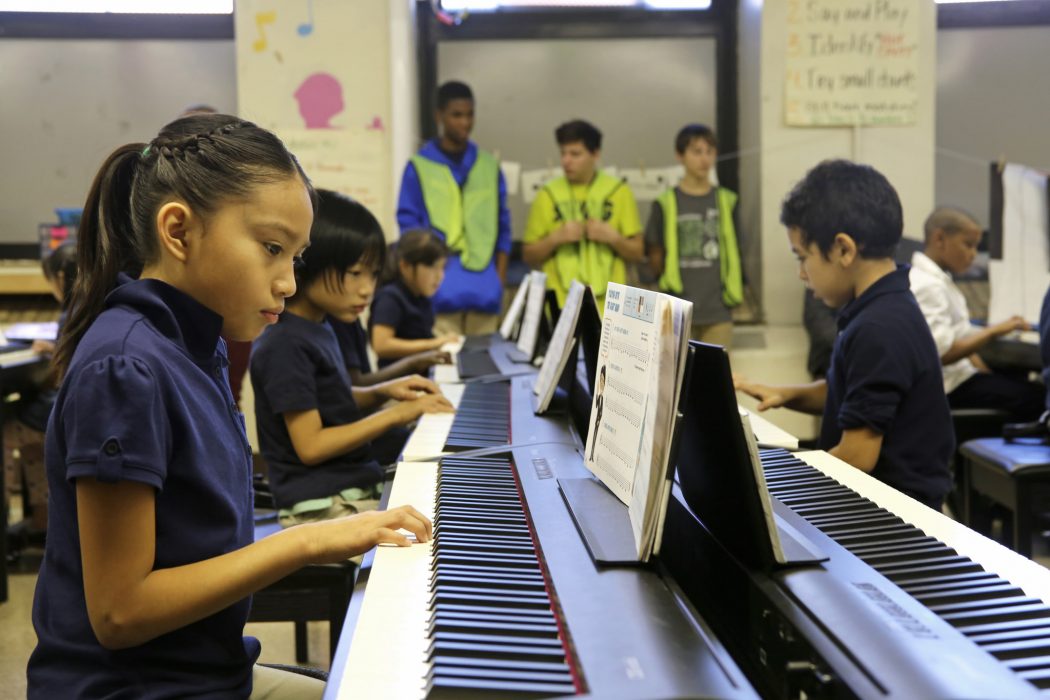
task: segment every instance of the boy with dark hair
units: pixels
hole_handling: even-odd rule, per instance
[[[459,81],[448,81],[438,88],[435,118],[439,128],[440,137],[427,142],[407,165],[403,175],[397,213],[398,224],[402,234],[413,229],[429,229],[438,233],[451,251],[442,284],[433,300],[438,334],[454,333],[469,335],[496,332],[502,305],[503,289],[511,245],[510,215],[506,202],[506,184],[497,160],[469,139],[474,123],[474,96],[469,86]]]
[[[929,328],[909,288],[907,266],[897,267],[892,256],[902,233],[902,211],[898,196],[886,178],[871,167],[836,159],[818,164],[791,192],[782,205],[781,221],[787,228],[791,247],[799,262],[799,275],[818,299],[833,307],[842,307],[838,317],[839,334],[836,338],[827,379],[805,385],[772,387],[738,380],[737,388],[760,400],[758,411],[781,406],[816,414],[823,412],[819,447],[938,511],[952,483],[949,468],[954,448],[954,433],[941,378],[940,361]]]
[[[658,197],[651,210],[645,234],[646,249],[651,271],[657,277],[660,290],[693,301],[693,339],[729,347],[732,336],[732,308],[743,302],[743,279],[735,215],[737,195],[726,188],[713,186],[709,180],[717,155],[717,142],[714,132],[703,124],[690,124],[681,129],[675,139],[676,158],[685,167],[685,174],[678,186],[667,190]]]
[[[1029,324],[1019,316],[979,329],[971,324],[965,297],[952,278],[952,274],[962,274],[972,266],[983,233],[973,217],[957,208],[939,207],[932,212],[925,222],[925,249],[914,253],[911,263],[910,286],[929,325],[942,363],[944,388],[951,408],[997,408],[1009,411],[1011,421],[1032,421],[1043,411],[1044,391],[1041,386],[1007,375],[992,372],[976,353],[993,340],[1014,331],[1029,329]]]
[[[564,304],[568,289],[574,278],[591,287],[600,312],[604,312],[604,296],[609,282],[626,283],[626,262],[640,261],[643,256],[643,243],[636,202],[628,186],[620,179],[605,173],[598,167],[602,136],[597,128],[584,120],[573,120],[559,126],[554,133],[560,148],[563,175],[547,183],[538,194],[531,207],[524,236],[523,258],[533,268],[541,268],[547,274],[547,286],[556,292],[560,304]]]

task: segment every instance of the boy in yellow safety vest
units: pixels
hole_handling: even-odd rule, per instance
[[[531,267],[543,269],[547,276],[547,286],[557,293],[559,304],[564,304],[568,289],[574,278],[591,287],[600,311],[604,311],[604,296],[608,282],[626,283],[625,263],[642,260],[644,248],[636,203],[628,186],[620,179],[603,172],[598,168],[602,134],[593,124],[575,119],[560,126],[554,132],[561,151],[561,163],[564,175],[548,182],[538,194],[531,207],[524,235],[523,258]]]
[[[659,290],[693,301],[693,339],[730,347],[732,334],[732,309],[743,301],[743,279],[738,238],[734,218],[737,195],[728,189],[712,185],[709,178],[717,155],[717,142],[714,132],[705,125],[691,124],[680,130],[675,139],[676,157],[686,170],[678,186],[662,193],[653,205],[646,228],[645,241],[651,271],[658,279]]]
[[[405,167],[398,203],[397,220],[402,234],[413,229],[429,229],[439,234],[450,251],[443,282],[432,300],[436,314],[436,334],[452,332],[469,335],[496,332],[511,245],[510,215],[506,203],[506,185],[497,160],[469,139],[474,123],[474,96],[469,86],[459,81],[449,81],[438,87],[436,116],[440,137],[427,142]]]

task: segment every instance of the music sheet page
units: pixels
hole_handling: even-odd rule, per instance
[[[573,341],[585,289],[584,285],[574,279],[567,294],[565,304],[554,330],[545,356],[534,385],[534,392],[539,398],[535,413],[540,414],[547,410],[553,397],[559,379],[566,365],[570,360],[570,354],[574,346]]]

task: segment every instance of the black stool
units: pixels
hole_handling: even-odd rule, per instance
[[[1050,510],[1050,447],[1039,440],[1024,439],[1008,442],[1001,438],[983,438],[965,442],[959,450],[968,487],[964,493],[966,503],[964,511],[970,513],[970,502],[978,493],[1009,510],[1011,523],[1004,522],[1004,534],[1014,550],[1020,554],[1030,557],[1032,552],[1031,539],[1040,513]]]
[[[1001,409],[989,408],[958,408],[950,410],[955,434],[956,451],[953,459],[954,477],[954,488],[948,495],[948,504],[956,518],[969,525],[974,515],[972,511],[974,504],[965,497],[969,490],[960,454],[960,448],[964,443],[977,438],[1002,436],[1003,427],[1009,417],[1009,413]]]

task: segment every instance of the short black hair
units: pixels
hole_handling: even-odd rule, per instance
[[[684,154],[689,145],[696,139],[702,139],[708,143],[712,148],[718,148],[717,139],[713,130],[704,124],[694,123],[685,126],[679,131],[675,138],[675,149],[678,154]]]
[[[930,242],[934,232],[939,229],[950,235],[960,233],[969,228],[975,228],[980,229],[980,225],[972,214],[958,207],[941,206],[936,208],[928,217],[924,224],[924,239],[926,243]]]
[[[815,243],[823,255],[827,256],[838,233],[846,233],[856,242],[860,257],[867,259],[892,257],[901,238],[903,229],[902,207],[897,193],[887,179],[873,167],[844,160],[826,160],[811,169],[786,197],[782,205],[780,220],[786,227],[799,229],[803,244]]]
[[[439,86],[436,97],[437,109],[442,110],[446,108],[450,101],[460,99],[466,99],[474,102],[474,97],[471,88],[465,83],[458,81],[448,81]]]
[[[555,131],[556,142],[561,146],[581,141],[588,150],[593,153],[601,149],[602,133],[592,124],[584,120],[576,119],[561,124]]]
[[[329,288],[333,281],[338,291],[343,291],[344,272],[361,262],[377,273],[383,268],[386,249],[384,234],[375,216],[361,203],[337,192],[317,189],[318,206],[310,234],[310,245],[302,256],[302,262],[296,266],[296,281],[300,288],[304,288],[320,278]]]

